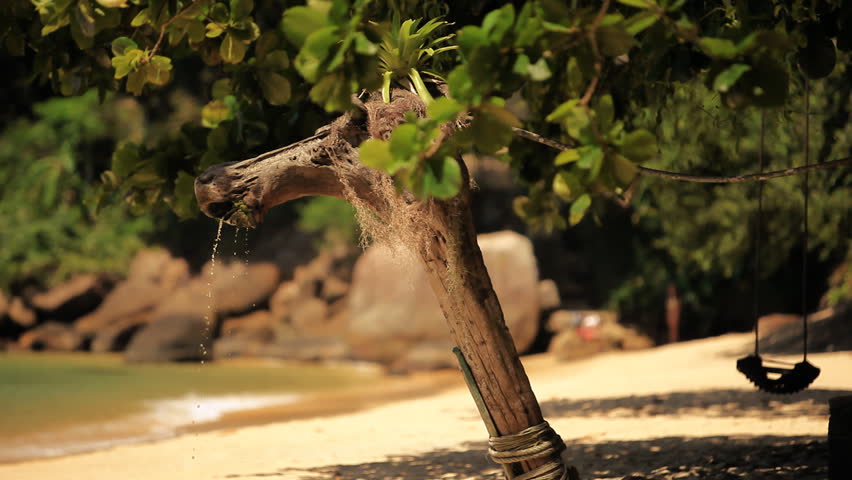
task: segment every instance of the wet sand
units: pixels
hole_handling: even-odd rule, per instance
[[[735,369],[735,358],[748,349],[750,334],[735,334],[641,351],[605,354],[581,362],[559,363],[547,356],[530,357],[524,360],[546,417],[567,442],[566,457],[579,468],[582,479],[644,479],[663,480],[701,478],[724,479],[822,480],[827,478],[827,399],[852,393],[852,351],[810,355],[809,359],[824,370],[810,390],[789,396],[771,396],[756,392]],[[380,391],[376,401],[367,392],[304,402],[301,406],[293,405],[291,420],[247,426],[288,412],[242,413],[231,418],[233,425],[220,424],[218,430],[191,433],[163,441],[59,458],[0,465],[0,478],[21,480],[64,479],[110,480],[157,479],[169,480],[214,479],[460,479],[501,478],[500,469],[485,457],[486,431],[461,380],[448,377],[449,389],[425,397],[400,399]],[[428,384],[413,395],[440,389]]]

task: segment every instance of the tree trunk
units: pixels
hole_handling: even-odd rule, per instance
[[[514,434],[543,422],[541,411],[504,320],[502,311],[478,246],[471,213],[469,183],[465,181],[459,195],[449,200],[424,202],[418,206],[426,241],[419,245],[418,251],[453,337],[469,367],[498,435]],[[388,115],[396,114],[400,123],[406,110],[423,111],[422,105],[406,105],[420,100],[403,91],[394,91],[394,103],[386,105],[375,98],[364,105],[368,115],[357,118],[345,115],[311,138],[255,158],[211,167],[196,180],[196,194],[201,208],[206,214],[240,226],[252,226],[261,221],[266,211],[274,205],[306,195],[326,195],[349,199],[365,204],[380,218],[391,208],[374,187],[382,173],[363,167],[358,160],[357,146],[367,137],[387,136]],[[546,462],[547,458],[536,458],[519,464],[521,471],[528,471]],[[382,118],[383,125],[370,124],[374,118]],[[465,180],[469,175],[460,159]]]

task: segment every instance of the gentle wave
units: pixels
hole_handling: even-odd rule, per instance
[[[0,443],[0,462],[10,462],[82,453],[121,445],[166,439],[176,436],[181,427],[203,424],[217,421],[227,413],[250,410],[293,403],[299,398],[299,394],[229,395],[205,395],[190,393],[179,397],[145,402],[145,412],[106,422],[84,424],[52,431],[46,431],[12,438],[10,444]]]

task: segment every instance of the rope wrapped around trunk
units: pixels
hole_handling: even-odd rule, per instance
[[[489,437],[489,454],[496,463],[505,464],[510,464],[543,457],[551,457],[550,461],[526,473],[516,476],[513,480],[562,480],[569,477],[569,472],[563,463],[558,460],[560,454],[566,447],[560,436],[545,421],[514,434]]]

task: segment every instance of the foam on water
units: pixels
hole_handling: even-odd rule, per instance
[[[0,463],[81,453],[123,445],[164,439],[176,436],[182,427],[214,422],[231,412],[243,411],[293,403],[299,398],[299,394],[255,394],[203,395],[192,393],[179,397],[147,402],[145,411],[117,420],[79,425],[54,431],[47,431],[16,438],[8,443],[0,441]]]

